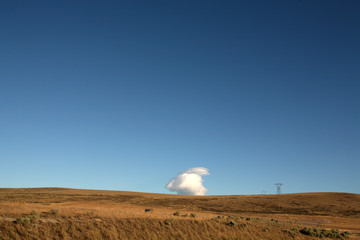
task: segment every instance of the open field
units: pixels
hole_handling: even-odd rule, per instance
[[[33,189],[0,189],[0,239],[175,239],[320,239],[298,232],[305,227],[309,227],[324,230],[338,229],[340,233],[346,231],[353,233],[345,238],[360,239],[360,195],[343,193],[311,193],[270,195],[224,196],[187,196],[131,192],[69,189],[59,188],[35,188]],[[146,208],[154,209],[152,213],[144,213]],[[174,216],[175,211],[179,211],[179,216]],[[189,217],[192,212],[197,217]]]

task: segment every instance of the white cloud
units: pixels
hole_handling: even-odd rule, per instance
[[[185,171],[181,172],[169,182],[166,186],[168,190],[177,192],[178,194],[189,195],[204,195],[207,191],[207,189],[203,186],[202,182],[203,182],[202,176],[206,175],[210,175],[207,168],[199,167],[194,167],[196,168],[191,168]]]

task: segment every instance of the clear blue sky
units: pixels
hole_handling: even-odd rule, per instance
[[[178,172],[193,167],[207,167],[210,172],[204,183],[209,195],[275,193],[275,182],[283,183],[283,192],[360,192],[360,2],[356,0],[338,1],[321,0],[245,1],[24,1],[9,0],[0,2],[0,187],[64,187],[169,193],[165,186]]]

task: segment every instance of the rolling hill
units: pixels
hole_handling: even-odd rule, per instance
[[[315,239],[319,230],[319,237],[360,239],[360,195],[347,193],[306,193],[271,195],[196,196],[116,191],[71,189],[61,188],[2,188],[0,192],[0,239],[129,239],[281,239]],[[340,235],[346,231],[352,234]],[[144,209],[153,209],[145,213]],[[305,228],[311,229],[306,234]]]

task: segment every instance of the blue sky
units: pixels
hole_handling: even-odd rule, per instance
[[[207,167],[210,172],[204,183],[209,195],[276,193],[274,183],[282,182],[284,193],[303,192],[345,192],[360,193],[360,28],[359,1],[291,1],[47,1],[1,1],[0,9],[0,187],[64,187],[169,193],[165,186],[178,172],[193,167]]]

